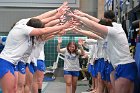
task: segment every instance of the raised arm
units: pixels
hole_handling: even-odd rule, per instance
[[[58,53],[63,53],[64,54],[66,50],[66,48],[64,48],[60,49],[61,44],[62,42],[62,38],[60,37],[58,37],[58,41],[57,50]]]
[[[49,11],[37,16],[33,17],[34,18],[40,19],[41,20],[49,17],[53,15],[58,12],[57,9],[55,9],[50,11]]]
[[[47,41],[47,40],[52,38],[56,36],[59,32],[60,31],[55,31],[57,32],[53,32],[48,34],[41,35],[40,38],[41,41]]]
[[[35,17],[33,18],[37,18],[41,20],[49,17],[52,16],[58,12],[62,11],[60,12],[65,11],[68,9],[67,3],[68,5],[68,2],[64,2],[59,8],[49,11]]]
[[[103,38],[107,35],[108,31],[107,27],[103,25],[99,24],[98,23],[88,19],[87,18],[78,16],[73,14],[69,14],[69,16],[71,16],[75,18],[80,20],[81,21],[89,27],[94,31],[102,34],[103,35],[102,38]]]
[[[79,51],[77,52],[81,55],[85,55],[85,52],[82,45],[83,45],[83,41],[79,39],[78,42],[80,50],[80,53]]]
[[[65,33],[71,29],[64,29],[61,31],[59,30],[48,34],[44,34],[40,36],[39,36],[41,41],[46,41],[56,36],[61,36],[65,34],[67,34]]]
[[[59,23],[61,21],[58,19],[54,20],[53,20],[49,22],[46,24],[45,23],[45,27],[48,27],[53,26]]]
[[[46,24],[51,21],[53,20],[60,19],[60,17],[66,13],[66,10],[65,9],[63,10],[58,11],[55,15],[54,15],[50,17],[45,18],[41,20],[44,24]]]
[[[78,10],[74,10],[74,14],[79,15],[77,16],[85,17],[89,19],[98,23],[100,20],[99,19],[92,16],[88,14]]]
[[[59,30],[61,30],[69,28],[71,24],[68,22],[65,23],[65,24],[51,27],[39,28],[35,28],[30,32],[30,36],[37,36],[45,34],[47,34],[58,31]]]
[[[48,36],[44,38],[43,37],[43,41],[45,41],[45,42],[55,37],[57,35],[50,35]]]
[[[83,29],[74,28],[74,32],[75,31],[79,33],[84,35],[93,39],[97,39],[95,40],[99,39],[103,39],[101,37],[97,35],[90,31],[82,30]]]

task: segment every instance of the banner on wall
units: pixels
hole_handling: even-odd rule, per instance
[[[0,7],[59,7],[64,1],[68,1],[70,7],[79,7],[79,0],[0,0]]]
[[[112,10],[113,2],[113,0],[105,0],[105,10]]]

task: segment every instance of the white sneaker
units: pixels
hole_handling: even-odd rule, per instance
[[[87,81],[87,78],[85,76],[83,80],[82,78],[82,81]]]

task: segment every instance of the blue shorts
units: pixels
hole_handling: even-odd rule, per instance
[[[79,75],[79,71],[68,71],[64,70],[64,75],[70,75],[78,77]]]
[[[115,69],[116,73],[115,74],[115,79],[117,79],[121,77],[126,78],[132,81],[135,81],[137,74],[138,70],[137,72],[137,67],[135,62],[132,63],[124,64],[122,64],[118,65]]]
[[[100,72],[102,80],[106,80],[105,76],[105,72],[106,64],[104,60],[104,58],[99,58],[98,61],[98,72]]]
[[[30,64],[28,63],[26,63],[26,67],[28,67],[30,72],[33,74],[35,73],[36,66],[35,68],[34,63],[31,62]]]
[[[14,70],[18,72],[18,65],[15,65]]]
[[[98,71],[97,72],[98,68],[98,60],[95,60],[95,62],[92,68],[92,72],[91,70],[92,74],[91,72],[92,76],[93,77],[97,77]]]
[[[17,72],[18,70],[21,74],[25,74],[26,70],[25,72],[26,64],[24,62],[20,61],[19,60],[17,67],[16,65]]]
[[[93,64],[92,66],[90,62],[88,65],[88,72],[91,73],[93,66]]]
[[[35,71],[36,73],[37,70],[42,71],[44,72],[46,69],[45,64],[43,60],[37,60],[37,65]]]
[[[110,79],[110,75],[111,73],[114,69],[113,65],[107,61],[106,62],[105,75],[106,81],[110,82],[111,80]]]
[[[15,69],[15,65],[6,60],[5,60],[1,58],[0,59],[0,78],[2,78],[9,70],[14,76]]]

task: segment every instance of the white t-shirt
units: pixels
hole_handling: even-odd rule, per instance
[[[30,47],[24,54],[20,60],[21,61],[25,63],[31,63],[27,61],[29,61],[29,58],[32,52],[32,47]]]
[[[109,58],[111,62],[114,67],[120,64],[125,64],[134,62],[134,59],[131,57],[129,48],[128,41],[126,37],[126,35],[123,29],[122,28],[121,24],[118,24],[114,22],[112,23],[113,25],[113,27],[109,27],[107,26],[108,29],[108,33],[107,38],[106,36],[108,42],[107,47],[107,51]]]
[[[45,58],[44,49],[45,42],[41,42],[39,48],[40,46],[40,54],[38,58],[39,60],[43,60],[44,62]]]
[[[106,39],[104,41],[103,48],[104,54],[103,52],[104,58],[104,60],[107,61],[107,59],[109,63],[110,62],[109,55],[108,57],[107,50],[107,45],[108,43]]]
[[[90,49],[89,50],[89,63],[93,65],[94,60],[97,59],[97,51],[98,49],[97,44],[97,40],[91,39],[87,39],[85,40],[86,48]]]
[[[97,45],[98,43],[97,47],[98,45],[97,58],[104,58],[104,47],[103,49],[104,40],[97,40]]]
[[[35,28],[26,25],[26,24],[29,20],[30,18],[26,19],[23,19],[16,23],[14,27],[12,28],[7,37],[6,43],[4,48],[0,55],[0,58],[4,59],[16,65],[18,61],[20,61],[25,52],[32,46],[32,42],[31,42],[29,34],[30,34],[30,32]]]
[[[37,66],[37,59],[42,60],[44,61],[45,59],[44,50],[44,46],[45,42],[41,41],[40,43],[37,39],[36,41],[36,37],[34,40],[34,44],[35,42],[33,49],[32,47],[32,52],[27,62],[28,63],[32,62],[36,65],[34,66]]]
[[[64,70],[69,71],[80,71],[79,60],[79,55],[81,55],[81,51],[79,49],[78,51],[78,55],[74,54],[69,54],[68,50],[65,48],[61,49],[60,48],[60,52],[64,54],[65,58],[64,56]]]

